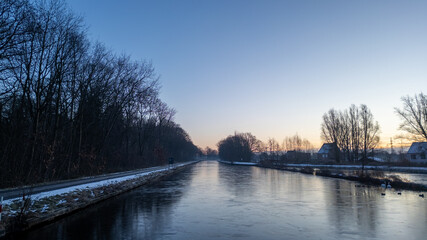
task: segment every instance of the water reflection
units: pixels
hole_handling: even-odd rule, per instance
[[[329,203],[327,209],[329,222],[333,225],[337,234],[348,237],[361,235],[366,238],[372,238],[376,236],[376,220],[378,217],[378,213],[377,198],[381,196],[380,190],[363,187],[355,187],[355,183],[336,179],[334,179],[332,184],[325,184],[324,186],[326,190],[325,201]]]
[[[168,178],[157,184],[142,187],[109,200],[62,219],[37,230],[32,231],[24,236],[17,236],[13,238],[19,239],[23,238],[28,239],[157,239],[168,233],[166,231],[171,224],[171,219],[170,217],[173,213],[173,205],[177,204],[185,193],[188,187],[187,184],[190,180],[192,169],[188,169],[186,174],[181,174]]]
[[[116,198],[30,233],[27,239],[403,239],[424,239],[427,233],[427,200],[419,197],[417,193],[405,191],[400,196],[393,190],[374,187],[355,187],[356,183],[344,180],[247,166],[232,166],[211,161],[206,161],[197,164],[190,169],[152,186],[145,186]]]
[[[234,196],[248,196],[252,195],[255,190],[254,187],[254,181],[248,181],[248,179],[253,179],[253,173],[258,167],[220,164],[219,165],[217,170],[218,176],[219,184],[225,187],[228,193]]]

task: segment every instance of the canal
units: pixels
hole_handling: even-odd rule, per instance
[[[181,239],[325,239],[427,239],[427,200],[418,196],[416,192],[402,191],[400,196],[393,190],[374,187],[357,187],[355,182],[263,168],[246,166],[234,166],[211,161],[202,161],[182,172],[153,185],[144,186],[30,232],[19,239]]]

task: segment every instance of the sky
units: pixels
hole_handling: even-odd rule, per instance
[[[317,147],[321,147],[320,128],[323,114],[330,109],[344,110],[352,104],[367,104],[381,128],[381,141],[384,146],[399,133],[398,128],[400,121],[393,108],[402,106],[401,97],[427,91],[427,1],[324,1],[208,0],[151,0],[98,0],[66,0],[67,5],[78,15],[82,16],[90,39],[94,41],[100,41],[115,52],[129,54],[134,60],[151,60],[162,84],[161,99],[178,111],[174,120],[187,131],[195,144],[203,148],[207,146],[215,148],[218,141],[236,132],[250,132],[262,141],[275,138],[280,144],[286,136],[298,135],[309,140]]]

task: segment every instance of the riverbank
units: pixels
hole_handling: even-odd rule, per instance
[[[165,177],[176,173],[199,161],[193,161],[185,163],[179,163],[171,167],[166,166],[162,169],[130,176],[122,177],[86,184],[31,195],[27,194],[20,198],[11,199],[3,202],[3,210],[0,225],[0,238],[9,234],[14,234],[31,229],[35,227],[52,221],[80,210],[138,187],[155,182]]]
[[[409,181],[401,178],[397,175],[393,175],[385,176],[384,171],[396,172],[419,173],[427,173],[427,168],[423,167],[400,167],[378,166],[365,166],[365,170],[369,170],[372,172],[368,173],[366,171],[362,172],[360,165],[326,165],[304,164],[291,164],[277,165],[269,164],[271,165],[242,162],[231,162],[220,160],[217,161],[226,164],[256,166],[266,168],[282,170],[326,177],[336,178],[359,182],[365,185],[374,186],[383,186],[396,189],[397,190],[409,190],[422,192],[427,191],[427,186],[423,184],[415,183]],[[348,170],[353,170],[351,173],[343,172]]]
[[[376,166],[372,165],[366,165],[365,168],[367,170],[383,171],[396,172],[417,173],[420,173],[427,174],[427,167],[416,167],[394,166],[388,166],[380,165]],[[336,165],[316,164],[285,164],[282,166],[289,167],[300,167],[298,168],[307,167],[323,169],[336,169],[355,170],[359,170],[361,169],[361,165]]]
[[[222,160],[217,160],[218,162],[227,164],[236,165],[254,166],[258,166],[258,164],[257,163],[249,162],[230,162]]]
[[[332,172],[331,170],[327,169],[316,169],[309,167],[300,168],[282,167],[273,167],[259,166],[269,168],[302,173],[307,174],[342,179],[359,182],[365,185],[381,187],[392,188],[398,190],[409,190],[422,192],[427,191],[427,187],[426,185],[410,182],[408,180],[400,178],[398,175],[392,175],[386,176],[380,169],[373,173],[368,173],[360,171],[355,171],[350,174],[340,171],[340,169],[336,169]],[[362,185],[356,185],[359,186],[364,186]]]

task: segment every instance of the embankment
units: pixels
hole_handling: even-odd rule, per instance
[[[325,165],[303,164],[297,164],[275,165],[271,164],[267,165],[251,163],[231,162],[220,160],[218,161],[222,163],[237,165],[259,166],[259,167],[275,169],[302,173],[306,174],[343,179],[359,182],[365,185],[374,186],[380,186],[383,184],[388,185],[397,190],[427,191],[427,186],[422,184],[414,183],[401,178],[397,175],[390,175],[388,176],[384,175],[383,171],[390,171],[416,173],[426,173],[427,168],[423,167],[398,167],[376,166],[365,166],[366,171],[367,170],[373,171],[374,173],[361,172],[361,165]],[[356,170],[351,174],[345,173],[344,170]]]
[[[74,191],[60,194],[46,194],[41,197],[33,196],[29,195],[20,199],[15,199],[3,205],[3,209],[2,218],[0,224],[0,238],[9,235],[17,234],[48,223],[91,206],[105,200],[144,185],[156,182],[163,178],[171,175],[183,170],[198,161],[182,164],[178,164],[173,167],[165,167],[164,169],[137,175],[134,178],[130,177],[118,179],[107,185],[100,186],[95,184],[90,185],[86,185],[79,189]]]
[[[339,169],[335,169],[333,172],[327,169],[316,169],[309,167],[300,168],[280,167],[267,167],[282,170],[290,171],[319,176],[343,179],[353,181],[359,182],[366,185],[373,186],[380,186],[384,184],[384,186],[390,185],[389,187],[399,190],[425,191],[427,191],[427,187],[426,185],[410,182],[400,178],[398,175],[392,175],[386,176],[379,170],[374,174],[368,174],[361,171],[357,174],[348,174],[340,172]]]

